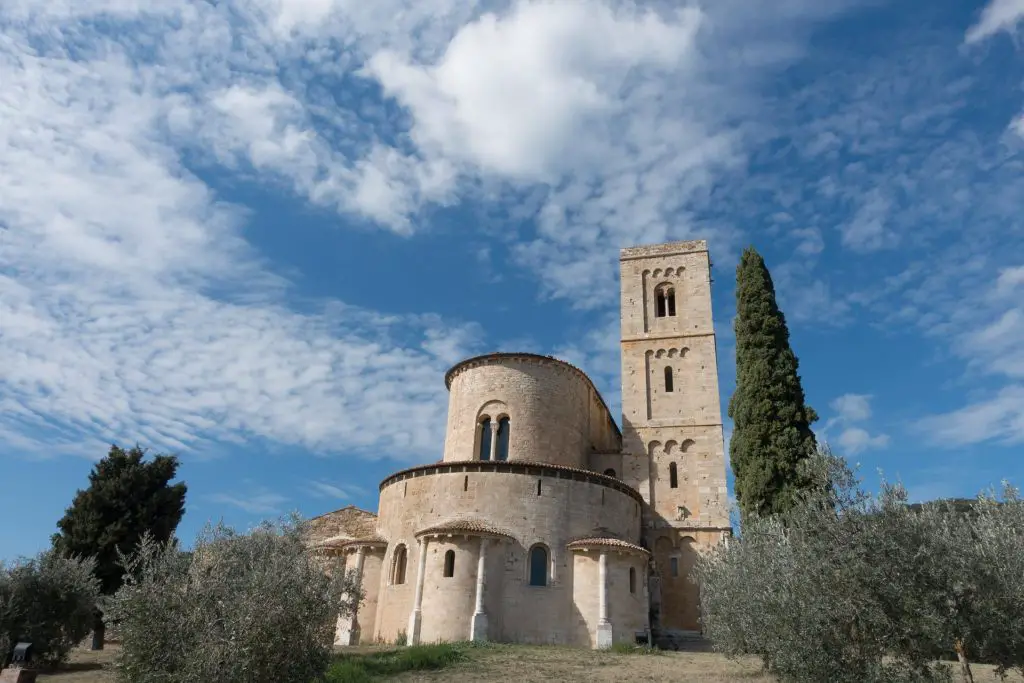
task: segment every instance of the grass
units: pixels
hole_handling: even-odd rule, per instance
[[[476,683],[550,683],[554,681],[586,680],[590,683],[619,683],[626,681],[645,683],[691,682],[712,683],[777,683],[774,678],[763,673],[757,658],[730,660],[715,652],[667,652],[623,644],[601,652],[566,647],[455,643],[409,647],[373,646],[339,649],[324,683],[353,683],[388,680],[402,683],[454,681],[472,681]],[[109,644],[103,652],[75,649],[68,670],[39,676],[38,683],[114,683],[112,664],[119,646]],[[976,683],[997,683],[993,666],[971,665]],[[1006,683],[1024,683],[1018,672],[1007,676]]]
[[[467,658],[466,650],[472,647],[467,644],[453,644],[444,643],[412,646],[378,651],[346,653],[338,655],[325,674],[325,683],[365,683],[390,677],[410,671],[418,672],[441,669]]]

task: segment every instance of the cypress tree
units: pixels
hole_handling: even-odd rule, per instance
[[[143,536],[147,534],[160,544],[171,539],[183,515],[186,487],[185,483],[169,484],[177,473],[178,459],[170,455],[157,455],[148,462],[143,462],[145,451],[137,445],[128,451],[113,444],[107,456],[97,462],[89,476],[89,487],[78,491],[58,524],[59,532],[52,537],[53,548],[64,556],[94,557],[96,561],[96,576],[100,582],[102,595],[113,595],[122,585],[124,569],[119,563],[119,552],[126,554],[134,552]],[[102,649],[104,626],[101,614],[97,613],[94,628],[93,649]]]
[[[792,508],[800,490],[810,485],[801,474],[799,464],[816,452],[816,440],[810,426],[818,417],[806,403],[798,371],[798,361],[790,346],[788,329],[783,315],[778,306],[771,276],[762,258],[753,247],[747,247],[737,268],[735,336],[737,376],[736,388],[730,400],[728,414],[734,423],[730,446],[731,465],[735,476],[735,493],[743,518],[752,513],[763,515],[783,513]]]

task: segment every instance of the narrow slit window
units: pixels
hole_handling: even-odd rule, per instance
[[[464,475],[464,484],[463,489],[464,491],[468,491],[468,475]]]
[[[445,552],[444,565],[444,569],[443,576],[447,578],[453,577],[454,573],[455,558],[455,554],[453,550],[449,550]]]
[[[664,375],[665,393],[672,393],[674,390],[674,384],[673,371],[670,366],[666,366],[664,370]]]
[[[392,583],[396,585],[404,584],[405,580],[407,559],[407,551],[405,545],[399,545],[396,549],[394,557],[394,564],[392,578]]]
[[[480,423],[481,432],[480,437],[479,459],[485,461],[490,459],[491,442],[492,438],[491,421],[489,418],[485,418]]]
[[[508,417],[502,417],[498,423],[497,441],[495,459],[501,461],[508,460],[509,444],[510,422]]]
[[[678,577],[679,573],[678,558],[676,557],[670,557],[670,573],[673,578]]]
[[[670,317],[674,317],[676,313],[674,290],[672,289],[668,289],[665,295],[666,300],[667,314]]]
[[[678,470],[676,462],[672,462],[669,466],[669,470],[670,488],[678,488]]]
[[[665,317],[667,310],[667,303],[665,294],[663,290],[659,289],[656,293],[656,309],[655,313],[656,317]]]
[[[540,496],[542,492],[542,480],[538,478],[537,485],[537,490],[536,492],[538,496]]]
[[[634,567],[629,567],[629,589],[630,593],[636,593],[636,571]]]

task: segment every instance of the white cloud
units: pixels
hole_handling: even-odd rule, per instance
[[[875,189],[868,192],[862,199],[861,205],[852,220],[840,227],[843,245],[857,252],[872,252],[896,246],[899,236],[886,225],[891,208],[891,201],[879,190]]]
[[[838,397],[829,404],[836,413],[839,418],[850,422],[867,420],[871,415],[870,400],[872,396],[863,394],[854,394],[850,393]]]
[[[885,434],[872,434],[862,426],[855,424],[867,421],[872,416],[871,395],[849,393],[840,396],[830,402],[830,406],[836,414],[825,422],[818,436],[825,441],[829,441],[829,436],[835,429],[839,430],[836,442],[848,455],[854,455],[870,449],[884,448],[889,445],[889,436]]]
[[[1018,23],[1024,20],[1024,0],[993,0],[984,8],[978,21],[967,30],[965,40],[968,44],[978,42],[992,36],[1000,31],[1012,32]]]
[[[81,49],[73,60],[60,45],[25,32],[58,32],[60,18],[42,14],[25,26],[2,23],[6,36],[0,49],[0,217],[0,431],[23,450],[101,455],[111,440],[179,450],[216,448],[216,442],[258,437],[324,451],[361,451],[415,459],[440,448],[446,398],[438,378],[454,357],[467,353],[479,335],[474,327],[429,316],[390,316],[337,304],[303,315],[287,308],[288,284],[270,272],[241,236],[245,212],[223,202],[181,163],[182,152],[162,132],[199,130],[223,164],[246,162],[291,178],[315,199],[326,167],[322,141],[293,123],[304,115],[292,96],[279,89],[242,83],[210,89],[210,107],[171,91],[171,84],[202,85],[186,78],[189,64],[173,61],[152,70],[107,37],[80,26]],[[181,3],[185,35],[167,36],[167,50],[178,40],[194,36],[199,53],[208,48],[200,39],[217,24],[205,3]]]
[[[701,16],[699,9],[684,9],[668,22],[653,13],[617,12],[604,3],[590,0],[576,3],[521,2],[505,17],[489,13],[459,30],[436,65],[425,66],[410,64],[406,58],[391,51],[380,51],[368,61],[366,72],[379,80],[388,94],[396,97],[411,111],[415,122],[410,133],[423,153],[466,161],[485,171],[525,180],[548,179],[570,169],[581,169],[594,161],[586,146],[603,142],[607,131],[600,124],[620,107],[619,94],[630,70],[647,66],[672,70],[692,51]]]
[[[322,481],[309,481],[307,487],[307,492],[317,498],[329,498],[343,500],[348,500],[365,493],[365,491],[359,487],[350,485],[340,486]]]
[[[849,427],[842,430],[837,439],[838,444],[842,447],[845,452],[851,455],[856,454],[869,449],[886,447],[889,442],[889,437],[884,434],[872,435],[864,429],[859,427]]]
[[[1024,386],[1008,386],[985,399],[973,402],[957,410],[923,419],[916,425],[920,432],[926,434],[931,442],[946,447],[955,447],[990,441],[1007,445],[1024,444]]]
[[[230,493],[220,493],[208,495],[206,499],[213,503],[232,506],[252,515],[276,515],[282,512],[282,506],[289,500],[285,496],[265,490],[260,490],[246,495]]]

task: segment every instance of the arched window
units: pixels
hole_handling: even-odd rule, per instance
[[[407,549],[403,543],[396,547],[393,560],[392,575],[392,584],[399,585],[405,583],[407,559]]]
[[[634,567],[629,567],[629,589],[630,593],[636,593],[636,571]]]
[[[530,572],[529,581],[529,585],[534,586],[546,586],[548,582],[548,551],[544,546],[538,545],[530,549],[529,560],[529,568]]]
[[[671,366],[666,366],[664,369],[664,374],[665,392],[670,393],[674,391],[673,372]]]
[[[449,550],[445,552],[444,561],[444,566],[443,577],[453,577],[454,573],[455,555],[454,550]]]
[[[655,295],[655,317],[675,316],[675,303],[674,290],[671,286],[665,285],[661,285],[656,288]]]
[[[611,468],[609,468],[604,471],[604,475],[612,477],[617,477],[616,471]]]
[[[480,437],[479,460],[490,460],[491,443],[492,437],[491,422],[490,418],[484,418],[480,423],[481,432]]]
[[[509,442],[510,422],[508,417],[502,417],[498,423],[498,429],[495,459],[501,461],[508,460]]]
[[[669,470],[670,488],[678,488],[678,473],[677,464],[673,461],[669,466]]]

